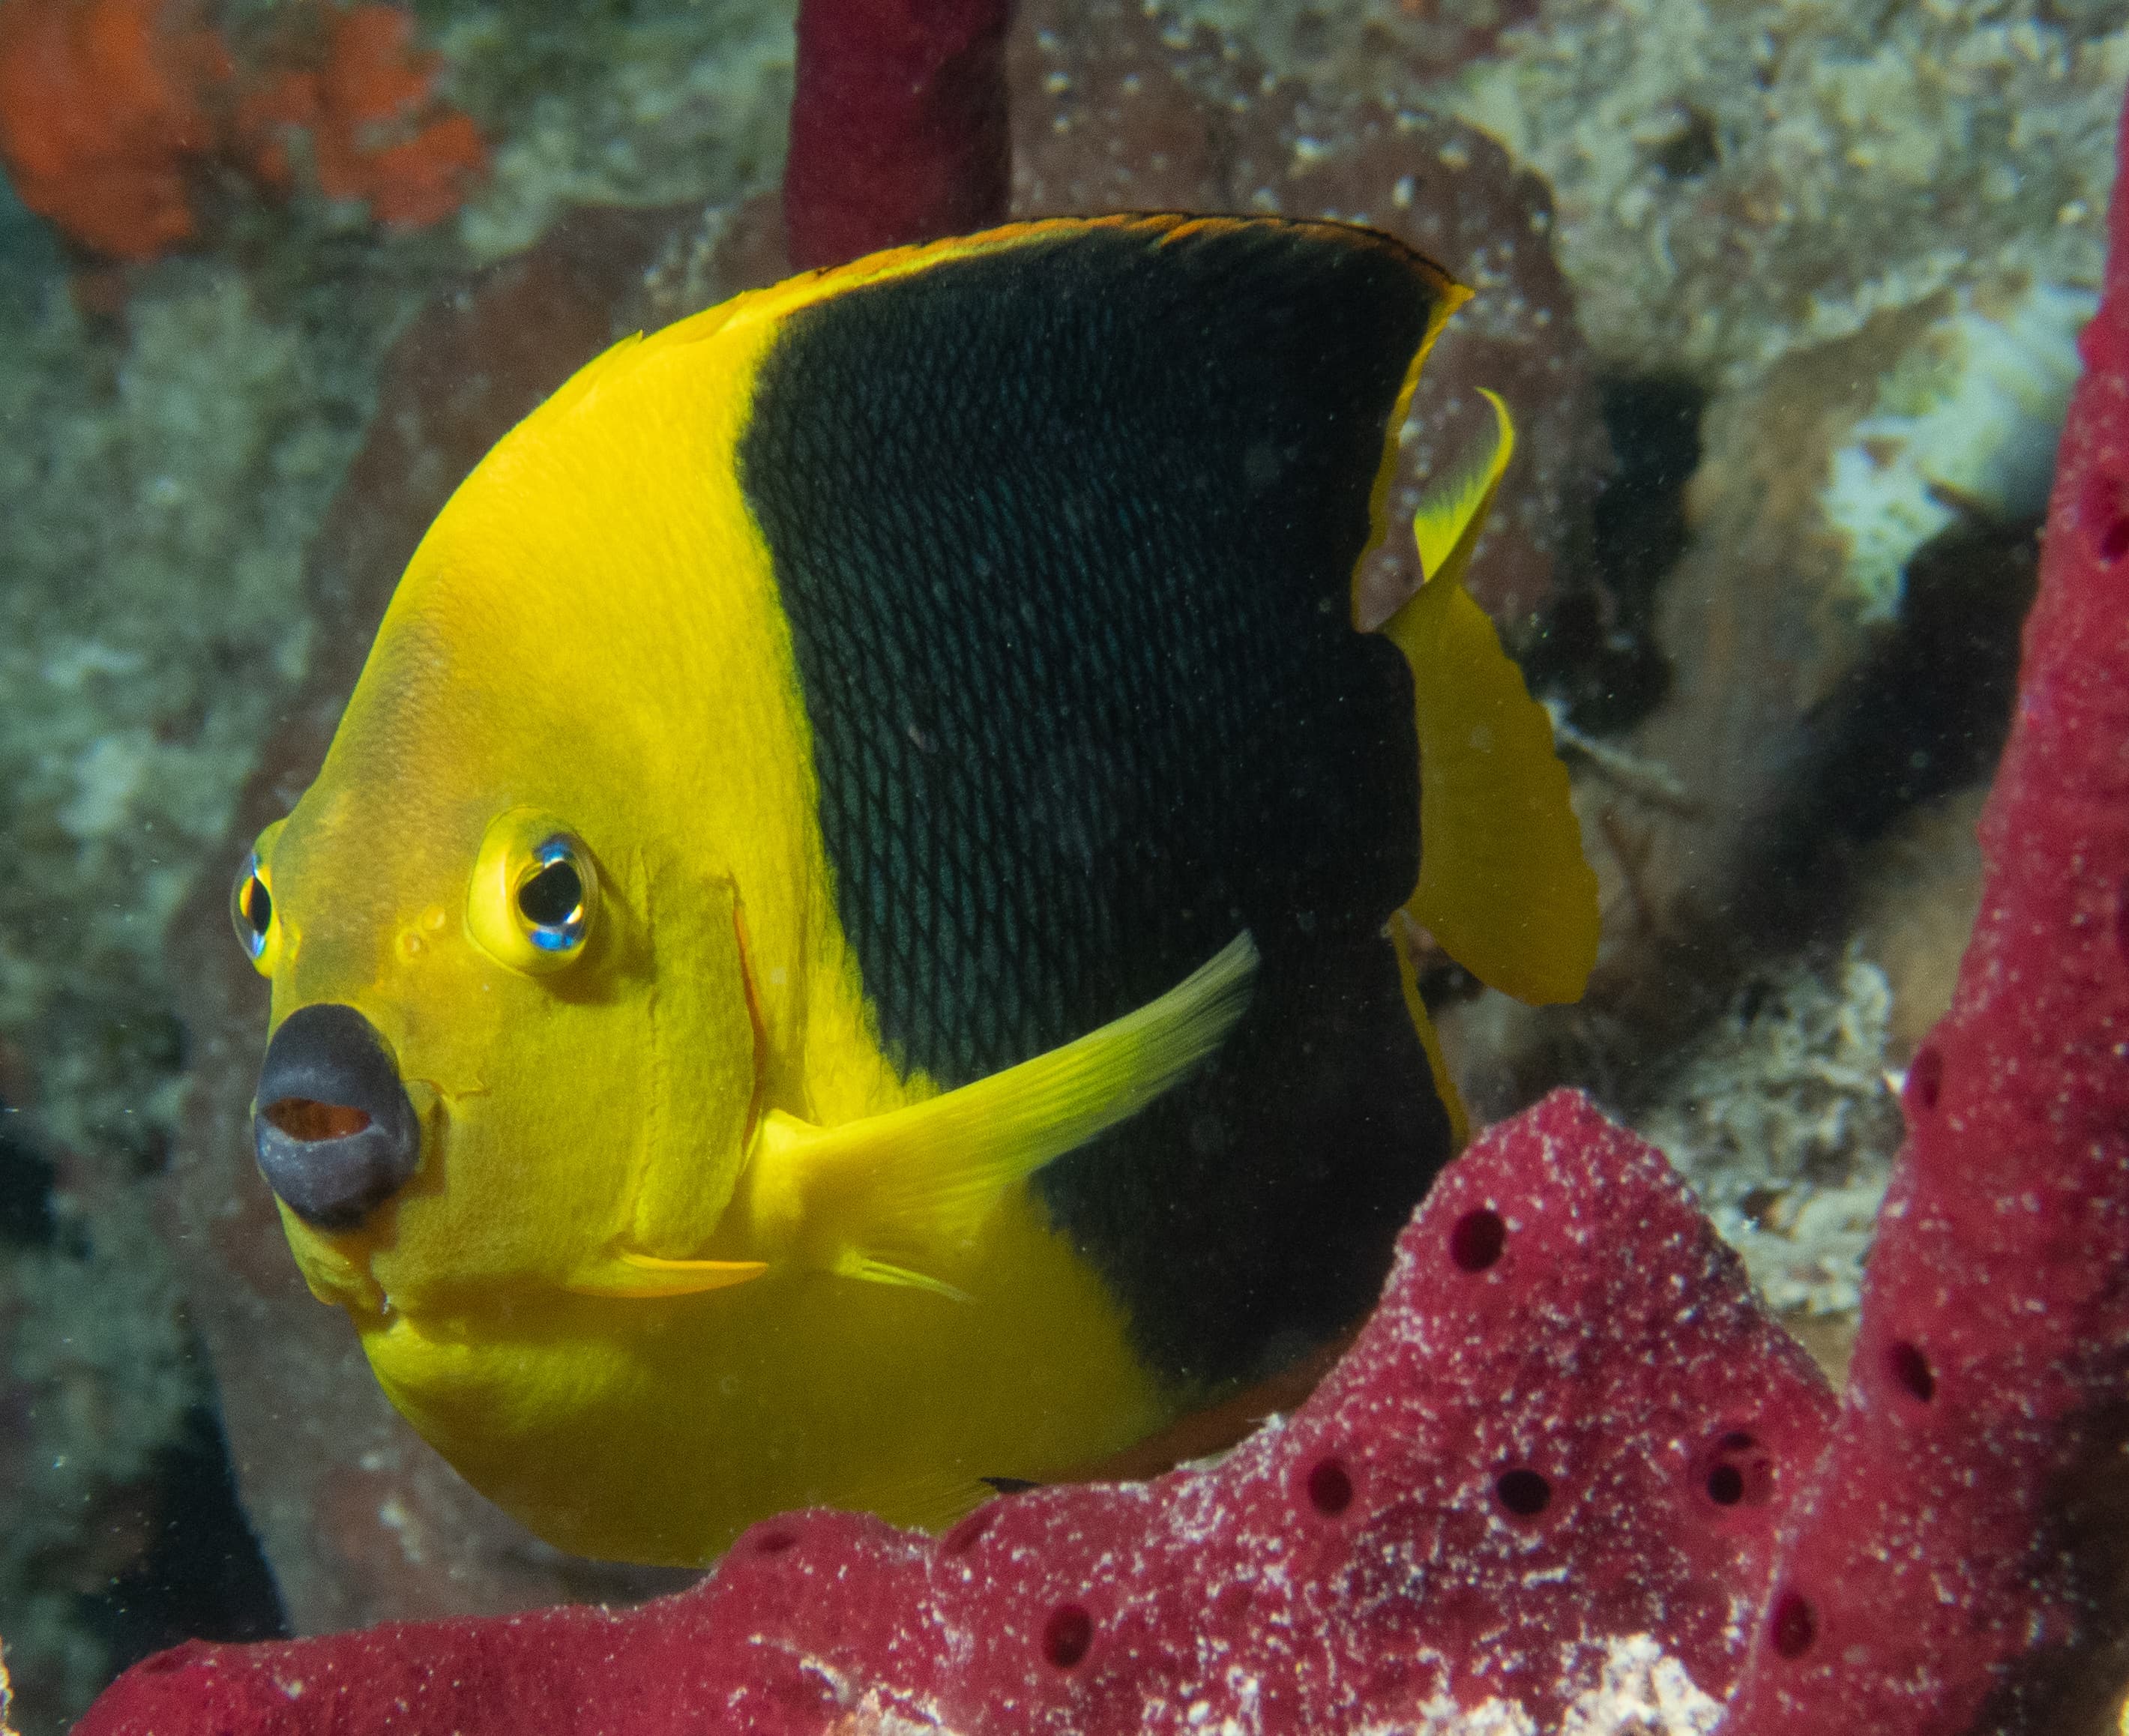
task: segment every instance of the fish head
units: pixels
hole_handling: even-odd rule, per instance
[[[419,555],[385,621],[319,776],[285,820],[267,828],[238,876],[232,910],[239,938],[273,987],[270,1034],[253,1108],[255,1151],[313,1291],[372,1320],[397,1314],[460,1318],[559,1297],[619,1248],[684,1252],[712,1234],[736,1179],[755,1098],[755,1042],[731,877],[695,859],[646,789],[647,746],[571,664],[572,623],[499,619],[477,587],[423,586]]]

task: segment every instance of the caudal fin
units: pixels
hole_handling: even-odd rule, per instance
[[[1567,774],[1555,751],[1550,716],[1531,697],[1519,668],[1503,650],[1492,622],[1461,583],[1513,447],[1513,428],[1502,400],[1486,392],[1494,414],[1491,438],[1427,490],[1414,526],[1424,578],[1420,590],[1379,629],[1404,652],[1412,672],[1422,775],[1422,858],[1418,882],[1403,911],[1479,979],[1531,1005],[1576,1000],[1582,993],[1596,957],[1599,927],[1597,881],[1584,855]]]

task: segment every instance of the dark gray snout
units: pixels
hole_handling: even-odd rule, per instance
[[[254,1103],[255,1145],[259,1165],[273,1190],[300,1218],[321,1229],[337,1231],[353,1229],[412,1175],[420,1158],[420,1128],[393,1054],[382,1037],[361,1014],[348,1006],[328,1003],[301,1007],[283,1020],[268,1046]]]

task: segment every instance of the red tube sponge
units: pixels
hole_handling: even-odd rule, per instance
[[[783,195],[789,257],[795,268],[828,267],[885,247],[988,227],[1006,217],[1010,172],[1004,57],[1007,0],[804,0],[798,18],[795,89]]]
[[[2123,1638],[2118,1591],[2129,1427],[2129,176],[2113,191],[2106,295],[2081,344],[2086,370],[2069,410],[2045,540],[2039,594],[2027,622],[2017,718],[1981,827],[1986,869],[1981,911],[1951,1011],[1915,1059],[1904,1087],[1909,1133],[1879,1223],[1852,1372],[1832,1448],[1798,1514],[1726,1736],[1851,1730],[1922,1736],[1986,1728],[2069,1729],[2060,1695],[2099,1690],[2094,1648]]]
[[[1707,1721],[1737,1671],[1790,1489],[1822,1448],[1831,1401],[1809,1360],[1750,1303],[1738,1270],[1660,1156],[1566,1092],[1485,1135],[1444,1175],[1403,1238],[1383,1307],[1307,1405],[1207,1472],[1175,1472],[1145,1485],[1060,1486],[993,1501],[938,1539],[822,1510],[755,1526],[698,1589],[625,1615],[578,1608],[250,1647],[184,1646],[136,1667],[91,1709],[77,1736],[263,1736],[388,1729],[404,1736],[567,1728],[647,1736],[717,1726],[760,1734],[942,1728],[978,1733],[1422,1729],[1455,1708],[1490,1708],[1487,1729],[1545,1729],[1632,1703]]]

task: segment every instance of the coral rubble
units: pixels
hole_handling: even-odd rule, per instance
[[[1757,983],[1674,1063],[1679,1070],[1637,1125],[1693,1184],[1703,1210],[1744,1257],[1759,1295],[1778,1311],[1816,1314],[1853,1313],[1860,1300],[1857,1282],[1900,1131],[1898,1116],[1884,1073],[1892,995],[1884,972],[1854,949],[1831,971],[1811,959]]]
[[[1599,352],[1617,366],[1691,373],[1705,385],[1741,383],[1786,353],[1857,332],[1874,314],[1915,306],[1938,290],[2006,276],[2089,288],[2097,285],[2117,95],[2129,71],[2129,40],[2117,9],[2036,3],[1904,5],[1872,12],[1789,0],[1741,7],[1685,0],[1545,0],[1502,40],[1500,53],[1462,69],[1445,93],[1456,112],[1492,133],[1550,182],[1558,202],[1564,263],[1584,293],[1584,321]]]
[[[1484,1137],[1446,1173],[1403,1236],[1383,1306],[1309,1401],[1207,1470],[1179,1469],[1147,1484],[1056,1486],[992,1501],[939,1539],[817,1510],[755,1526],[700,1587],[625,1615],[579,1608],[241,1648],[187,1645],[135,1667],[98,1702],[79,1736],[254,1736],[376,1728],[474,1735],[555,1722],[650,1736],[717,1716],[751,1730],[1113,1731],[1555,1729],[1706,1736],[1742,1659],[1782,1515],[1824,1438],[1831,1399],[1811,1363],[1750,1301],[1740,1270],[1658,1154],[1565,1092]]]

